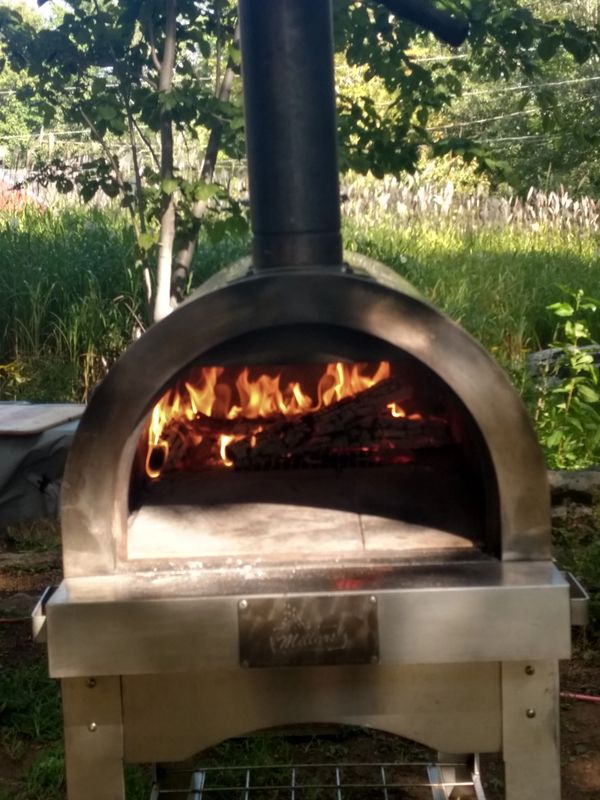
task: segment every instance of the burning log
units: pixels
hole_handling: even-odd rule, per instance
[[[332,455],[349,455],[370,452],[385,460],[385,455],[391,456],[393,452],[404,452],[427,447],[438,447],[450,443],[450,432],[445,420],[428,420],[393,417],[387,408],[388,400],[404,401],[410,398],[411,390],[394,380],[387,380],[357,395],[312,413],[284,419],[264,426],[254,437],[252,442],[245,438],[229,445],[226,450],[227,456],[237,468],[244,469],[266,467],[278,462],[283,463],[292,459],[297,463],[327,462]]]
[[[291,460],[295,465],[325,463],[337,456],[356,456],[365,453],[372,455],[374,463],[394,461],[397,455],[429,447],[440,447],[451,443],[448,427],[443,420],[428,421],[390,418],[379,420],[369,428],[354,427],[347,430],[339,429],[321,435],[314,427],[312,435],[307,435],[303,442],[292,446],[299,433],[294,426],[298,424],[291,421],[287,427],[276,434],[272,425],[256,436],[256,443],[254,447],[245,439],[227,446],[227,455],[238,469],[248,469],[275,466]]]
[[[399,404],[411,399],[412,389],[394,378],[388,378],[356,394],[315,410],[299,414],[248,418],[241,416],[232,419],[214,417],[198,411],[192,419],[182,418],[173,419],[163,430],[161,443],[152,450],[149,457],[150,468],[157,475],[165,470],[181,468],[194,470],[221,463],[240,469],[257,469],[282,466],[293,462],[297,466],[311,466],[329,463],[333,457],[371,458],[374,463],[393,462],[400,455],[428,447],[438,447],[452,443],[449,427],[444,420],[402,416]]]

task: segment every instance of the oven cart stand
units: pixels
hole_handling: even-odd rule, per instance
[[[136,343],[115,366],[88,406],[71,450],[63,484],[62,526],[65,579],[52,596],[43,597],[34,613],[34,633],[48,644],[50,674],[62,684],[68,800],[124,800],[123,764],[180,761],[226,739],[285,725],[334,723],[375,728],[422,742],[442,753],[504,753],[507,800],[560,800],[558,660],[570,656],[571,603],[568,583],[551,562],[546,470],[525,412],[505,376],[477,344],[380,265],[343,256],[341,247],[330,0],[239,0],[254,254],[251,273],[243,263],[209,289],[205,287]],[[303,571],[301,564],[273,567],[264,578],[233,568],[228,579],[215,570],[150,561],[136,566],[127,557],[128,487],[140,427],[153,399],[193,358],[255,330],[258,308],[266,327],[333,325],[378,339],[419,360],[437,374],[468,408],[491,454],[499,495],[500,553],[474,561],[411,566],[406,563],[368,572],[366,589],[341,591],[334,588],[331,569]],[[299,617],[351,619],[362,632],[338,661],[328,660],[326,647],[266,663],[253,633],[264,612],[282,626],[287,606]],[[434,799],[482,795],[476,770],[445,756],[428,770]],[[419,0],[386,0],[386,5],[457,45],[466,35],[466,27]],[[210,797],[208,771],[192,772],[180,798]],[[379,764],[378,790],[388,800],[390,765]],[[341,800],[348,787],[339,764],[331,795]],[[302,770],[298,764],[284,783],[294,800]],[[252,800],[254,772],[247,770],[244,800]],[[155,797],[168,798],[168,789],[156,787]],[[198,351],[189,352],[191,331]]]
[[[268,697],[250,702],[286,703],[290,717],[295,720],[289,698],[299,698],[310,720],[320,719],[322,711],[311,701],[312,683],[292,674],[290,680],[278,681],[272,692],[261,678],[244,687],[244,676],[233,673],[211,690],[210,675],[186,675],[177,687],[172,676],[152,676],[134,689],[135,717],[133,737],[125,727],[128,716],[121,707],[131,681],[114,677],[62,680],[69,800],[125,800],[122,763],[128,759],[124,739],[135,754],[135,760],[160,755],[162,747],[153,737],[176,738],[176,753],[169,744],[163,751],[167,759],[182,753],[191,755],[200,749],[214,715],[220,715],[227,690],[232,688],[235,699],[248,703],[255,689],[267,691]],[[560,800],[560,786],[558,738],[557,664],[552,662],[512,663],[454,670],[450,680],[444,679],[445,687],[435,694],[430,687],[437,684],[436,667],[422,667],[417,675],[412,668],[392,670],[385,706],[393,711],[385,726],[397,724],[397,733],[410,736],[418,733],[419,722],[434,720],[439,744],[476,751],[486,737],[486,729],[502,730],[500,747],[505,761],[506,800]],[[462,766],[454,775],[456,755],[430,767],[429,776],[434,800],[452,797],[442,792],[463,786],[461,797],[483,798],[477,775]],[[370,688],[380,689],[379,680],[367,689],[344,671],[338,677],[355,686],[338,709],[330,708],[337,720],[352,712],[352,706],[374,701]],[[365,719],[358,715],[347,717],[353,724],[378,721],[387,714]],[[394,698],[393,686],[408,680],[412,690],[396,692],[400,697]],[[163,709],[157,700],[165,691],[170,707],[160,723]],[[174,800],[195,800],[203,794],[177,793]],[[474,691],[473,706],[465,696],[465,680]],[[249,719],[249,726],[269,720],[258,715]],[[192,705],[189,698],[199,696],[206,702]],[[173,791],[154,795],[167,800]],[[492,697],[500,687],[502,702]],[[464,707],[456,708],[456,691]],[[495,680],[498,667],[502,675],[499,685]],[[443,716],[435,713],[435,707],[443,709]],[[253,796],[269,797],[258,790]],[[344,797],[340,787],[335,797]]]

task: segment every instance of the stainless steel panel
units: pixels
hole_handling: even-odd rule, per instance
[[[412,577],[412,584],[368,593],[377,596],[381,663],[457,663],[522,659],[568,658],[570,654],[570,609],[568,585],[552,564],[504,564],[498,576],[495,564],[464,565],[471,568],[471,583],[453,580],[444,585],[442,572],[433,586],[430,575]],[[165,582],[179,580],[180,597],[161,596],[161,575],[149,578],[145,596],[134,593],[138,580],[125,577],[65,580],[47,605],[50,673],[54,677],[112,674],[146,674],[154,672],[178,672],[217,667],[228,669],[238,666],[238,603],[249,597],[248,593],[223,596],[191,596],[183,576],[166,575]],[[268,582],[263,582],[263,590],[253,598],[269,597]],[[293,580],[288,587],[288,596],[295,596]]]
[[[125,800],[125,791],[123,769],[123,756],[124,748],[121,683],[118,677],[61,680],[63,707],[67,790],[68,800]]]
[[[398,734],[447,752],[498,752],[501,746],[501,713],[500,664],[491,663],[472,665],[427,665],[326,667],[249,670],[214,670],[178,675],[176,679],[168,675],[127,676],[122,679],[126,760],[145,762],[181,760],[228,738],[287,724],[334,723],[366,726]]]
[[[503,755],[505,764],[505,800],[561,800],[560,778],[559,708],[558,663],[554,661],[526,661],[502,664]]]

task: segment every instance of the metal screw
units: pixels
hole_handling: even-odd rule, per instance
[[[97,683],[96,679],[94,678],[89,678],[86,682],[86,686],[91,689],[96,687]]]
[[[377,604],[377,599],[375,595],[371,595],[369,599],[369,602],[374,605]]]
[[[248,606],[248,604],[247,600],[243,599],[239,601],[239,607],[241,610],[245,610]]]
[[[97,729],[97,723],[93,722],[91,722],[88,726],[88,730],[91,732],[95,732]]]
[[[529,665],[528,664],[525,668],[525,673],[529,676],[534,675],[535,673],[535,669],[533,666]]]
[[[526,714],[527,718],[532,719],[536,717],[536,713],[535,709],[531,708],[529,708],[528,710],[527,708]]]

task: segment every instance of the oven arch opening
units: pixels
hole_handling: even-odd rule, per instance
[[[497,487],[500,548],[498,554],[502,561],[550,559],[549,493],[545,465],[523,405],[503,372],[472,338],[382,266],[361,262],[361,268],[277,270],[259,274],[227,271],[205,285],[162,322],[154,326],[122,356],[95,393],[78,428],[65,471],[61,503],[65,576],[108,575],[128,568],[126,545],[130,509],[129,494],[131,470],[143,424],[152,406],[177,374],[200,357],[207,363],[222,365],[235,339],[280,345],[279,332],[296,328],[307,331],[327,324],[349,339],[383,342],[385,352],[367,355],[371,358],[393,357],[394,351],[406,353],[433,371],[452,390],[468,410],[488,449]],[[338,350],[320,355],[356,360],[365,356],[359,351]],[[291,348],[284,356],[292,361]]]
[[[410,354],[378,338],[336,325],[287,325],[229,341],[181,370],[162,392],[142,426],[131,473],[126,561],[173,559],[201,561],[204,566],[237,561],[251,564],[318,563],[333,559],[356,563],[413,558],[448,561],[501,554],[498,492],[490,453],[477,425],[456,393],[431,369]]]

